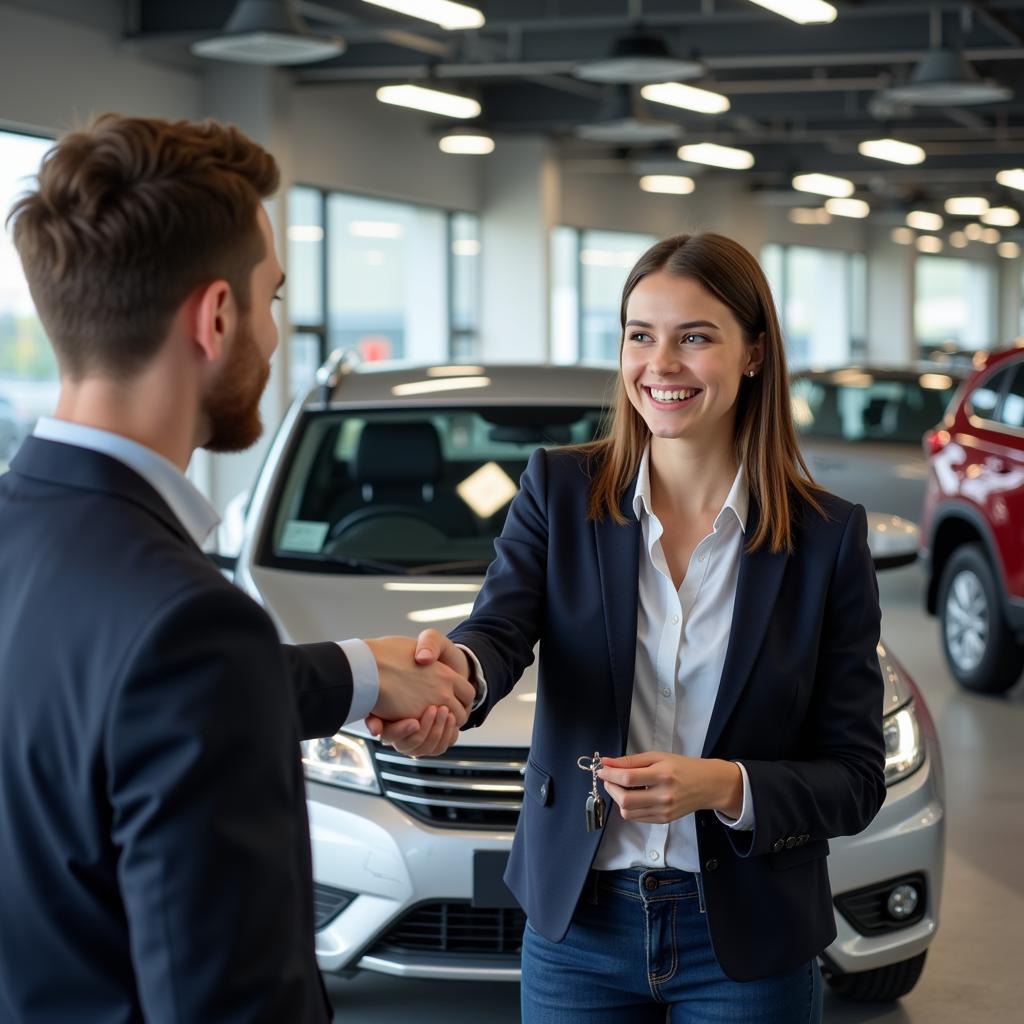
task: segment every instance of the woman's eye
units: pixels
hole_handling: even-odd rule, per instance
[[[704,342],[709,340],[705,335],[692,333],[684,334],[682,339],[684,343],[688,344]]]
[[[646,342],[651,340],[651,336],[644,332],[635,332],[630,335],[630,340],[636,342]]]

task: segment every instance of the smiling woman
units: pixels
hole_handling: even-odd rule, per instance
[[[38,318],[9,232],[5,230],[0,236],[0,473],[5,467],[38,416],[51,410],[56,401],[57,387],[57,369],[53,354]],[[50,139],[0,131],[0,214],[4,220],[17,198],[30,187],[43,156],[53,143]]]

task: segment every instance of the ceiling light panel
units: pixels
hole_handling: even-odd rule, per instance
[[[680,160],[728,169],[743,170],[751,168],[755,162],[753,154],[745,150],[712,143],[700,143],[680,146],[677,153]]]
[[[992,207],[987,211],[981,215],[982,222],[988,225],[999,227],[1012,227],[1017,225],[1020,220],[1020,216],[1017,210],[1011,207]]]
[[[913,245],[916,236],[911,228],[907,227],[895,227],[890,233],[890,238],[894,243],[902,245]]]
[[[429,113],[461,119],[479,117],[481,110],[480,104],[474,99],[416,85],[407,84],[386,86],[379,88],[376,93],[377,99],[384,103],[418,110]]]
[[[906,218],[906,224],[912,228],[923,231],[940,231],[944,224],[943,217],[936,213],[917,210],[909,212]]]
[[[948,214],[956,216],[979,216],[989,210],[989,203],[986,198],[978,196],[958,196],[947,199],[945,203],[945,209]]]
[[[1015,168],[1001,171],[997,174],[996,179],[998,183],[1004,186],[1020,190],[1024,190],[1024,168]]]
[[[941,252],[943,248],[943,243],[942,239],[932,235],[922,235],[917,238],[915,244],[918,250],[925,253],[935,254]]]
[[[756,5],[780,15],[800,24],[824,24],[833,22],[837,16],[837,10],[832,4],[821,0],[750,0]]]
[[[409,16],[432,22],[447,30],[457,30],[476,29],[485,25],[485,17],[480,11],[472,7],[449,0],[363,0],[363,2]]]
[[[442,137],[439,141],[439,147],[442,152],[455,155],[487,155],[494,151],[495,145],[493,138],[487,135],[454,134]]]
[[[689,194],[694,191],[695,184],[692,178],[679,175],[645,175],[640,178],[639,185],[645,192],[681,195]]]
[[[825,207],[817,208],[795,207],[788,210],[788,219],[793,223],[803,225],[820,225],[831,224],[832,216]]]
[[[862,200],[851,198],[829,198],[825,204],[826,210],[832,215],[859,219],[866,218],[870,213],[870,207],[868,203]]]
[[[796,190],[838,198],[846,198],[851,196],[855,190],[854,183],[846,179],[825,174],[815,173],[796,175],[792,180],[792,186]]]
[[[997,248],[998,255],[1004,258],[1011,259],[1015,259],[1019,257],[1021,253],[1021,249],[1018,243],[1011,241],[1006,241],[999,244]]]
[[[919,146],[889,138],[866,140],[858,144],[858,152],[862,155],[872,158],[904,165],[914,165],[922,163],[925,159],[925,151]]]
[[[665,82],[646,85],[641,88],[641,95],[646,100],[706,114],[717,114],[730,110],[730,101],[726,96],[705,89],[676,82]]]

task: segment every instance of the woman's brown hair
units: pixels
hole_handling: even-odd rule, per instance
[[[126,379],[145,366],[164,341],[176,310],[195,288],[223,277],[229,283],[240,309],[248,309],[251,271],[264,257],[266,248],[257,218],[259,203],[277,189],[279,173],[275,158],[234,127],[213,122],[170,122],[154,118],[128,118],[107,114],[87,129],[64,136],[44,157],[36,187],[17,202],[8,217],[34,302],[58,357],[62,372],[76,380],[94,371]]]
[[[678,234],[658,242],[642,255],[628,275],[623,289],[620,312],[621,326],[625,332],[627,302],[638,283],[652,273],[662,272],[695,280],[732,311],[749,344],[764,335],[764,360],[756,377],[743,377],[737,401],[734,442],[736,458],[746,472],[749,489],[761,512],[757,528],[747,547],[750,551],[766,543],[772,551],[792,549],[792,498],[797,494],[821,515],[826,515],[816,495],[820,493],[799,450],[790,409],[789,384],[780,325],[768,281],[754,257],[738,243],[717,233]],[[623,495],[636,476],[650,433],[645,422],[629,400],[620,372],[607,437],[587,447],[595,465],[588,508],[589,518],[600,521],[606,514],[619,524],[627,522],[620,508]]]

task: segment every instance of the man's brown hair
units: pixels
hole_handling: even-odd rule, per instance
[[[8,218],[34,301],[64,373],[76,380],[95,372],[126,379],[144,367],[165,340],[177,308],[198,287],[218,279],[226,279],[242,312],[250,305],[250,273],[266,254],[257,218],[258,203],[277,189],[279,174],[275,158],[231,125],[128,117],[106,114],[87,129],[64,136],[44,157],[36,188],[17,201]]]

